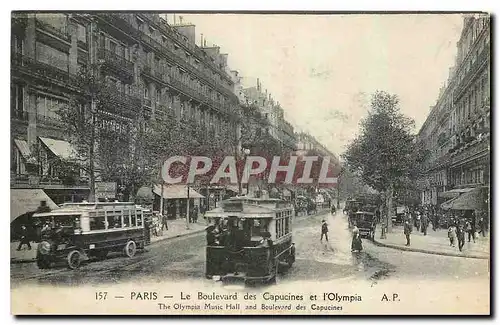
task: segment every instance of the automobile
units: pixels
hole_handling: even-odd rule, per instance
[[[357,211],[353,216],[353,222],[355,222],[357,227],[359,231],[360,236],[373,240],[375,235],[376,222],[376,218],[374,212],[361,211]]]
[[[295,260],[295,245],[292,240],[292,217],[293,209],[290,203],[277,199],[268,199],[237,197],[222,201],[220,207],[207,212],[206,217],[209,222],[207,229],[206,262],[206,277],[210,279],[229,280],[242,280],[246,285],[258,282],[270,283],[275,282],[279,270],[291,268]]]
[[[43,225],[41,232],[41,240],[36,253],[36,264],[41,269],[46,269],[59,262],[64,261],[69,269],[78,269],[82,262],[91,258],[104,259],[112,251],[118,251],[131,258],[135,256],[137,249],[143,249],[150,241],[148,226],[146,224],[150,218],[150,210],[137,206],[132,202],[95,202],[93,203],[65,203],[60,207],[49,212],[35,213],[33,217],[38,225]]]

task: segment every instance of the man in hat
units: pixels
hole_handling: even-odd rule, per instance
[[[28,235],[28,231],[26,226],[24,225],[22,225],[21,230],[21,239],[17,249],[17,251],[20,251],[23,245],[27,245],[28,246],[28,250],[31,250],[30,239],[29,241]]]
[[[327,242],[328,240],[328,226],[325,220],[322,220],[321,231],[321,237],[320,241],[322,241],[323,237],[324,235],[325,237]]]

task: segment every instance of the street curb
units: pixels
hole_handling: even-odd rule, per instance
[[[181,234],[170,237],[163,238],[156,241],[150,243],[150,245],[152,245],[159,242],[167,241],[172,239],[179,238],[195,234],[199,234],[200,233],[205,232],[205,229],[201,229],[193,232]]]
[[[428,254],[439,255],[443,256],[460,257],[464,258],[483,259],[489,259],[489,256],[471,255],[464,255],[456,253],[447,253],[428,250],[423,249],[413,248],[383,243],[378,241],[377,239],[373,239],[373,243],[378,246],[391,248],[404,251],[408,251]]]

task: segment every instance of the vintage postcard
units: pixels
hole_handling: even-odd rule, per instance
[[[43,12],[11,13],[10,154],[10,246],[11,312],[15,315],[81,314],[134,315],[490,315],[490,289],[490,136],[491,34],[489,13],[299,13]]]

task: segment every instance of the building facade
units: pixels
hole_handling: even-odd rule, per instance
[[[123,141],[124,148],[130,148],[130,135],[147,119],[174,119],[179,123],[190,123],[198,125],[210,137],[225,132],[223,136],[236,137],[239,114],[238,100],[234,92],[234,81],[228,73],[227,55],[219,53],[219,48],[198,46],[194,40],[195,26],[187,24],[171,26],[157,14],[126,14],[122,13],[72,14],[15,13],[12,18],[11,107],[12,142],[11,187],[53,189],[52,195],[57,203],[83,199],[88,191],[86,178],[79,178],[71,184],[64,184],[58,167],[70,145],[67,140],[57,113],[60,106],[67,105],[70,98],[80,91],[75,83],[76,77],[81,68],[95,62],[99,67],[99,75],[105,83],[113,100],[113,112],[101,112],[99,128],[112,128]]]
[[[464,24],[460,39],[457,44],[457,55],[455,66],[451,68],[447,84],[441,89],[439,97],[422,127],[418,135],[418,140],[428,153],[428,158],[424,166],[425,172],[419,183],[421,190],[421,203],[438,206],[462,193],[473,192],[479,197],[469,201],[481,202],[483,207],[479,208],[479,203],[471,204],[472,209],[465,209],[467,204],[462,204],[463,210],[479,210],[483,212],[489,211],[490,161],[490,75],[491,68],[490,57],[490,24],[489,17],[481,16],[464,18]]]

